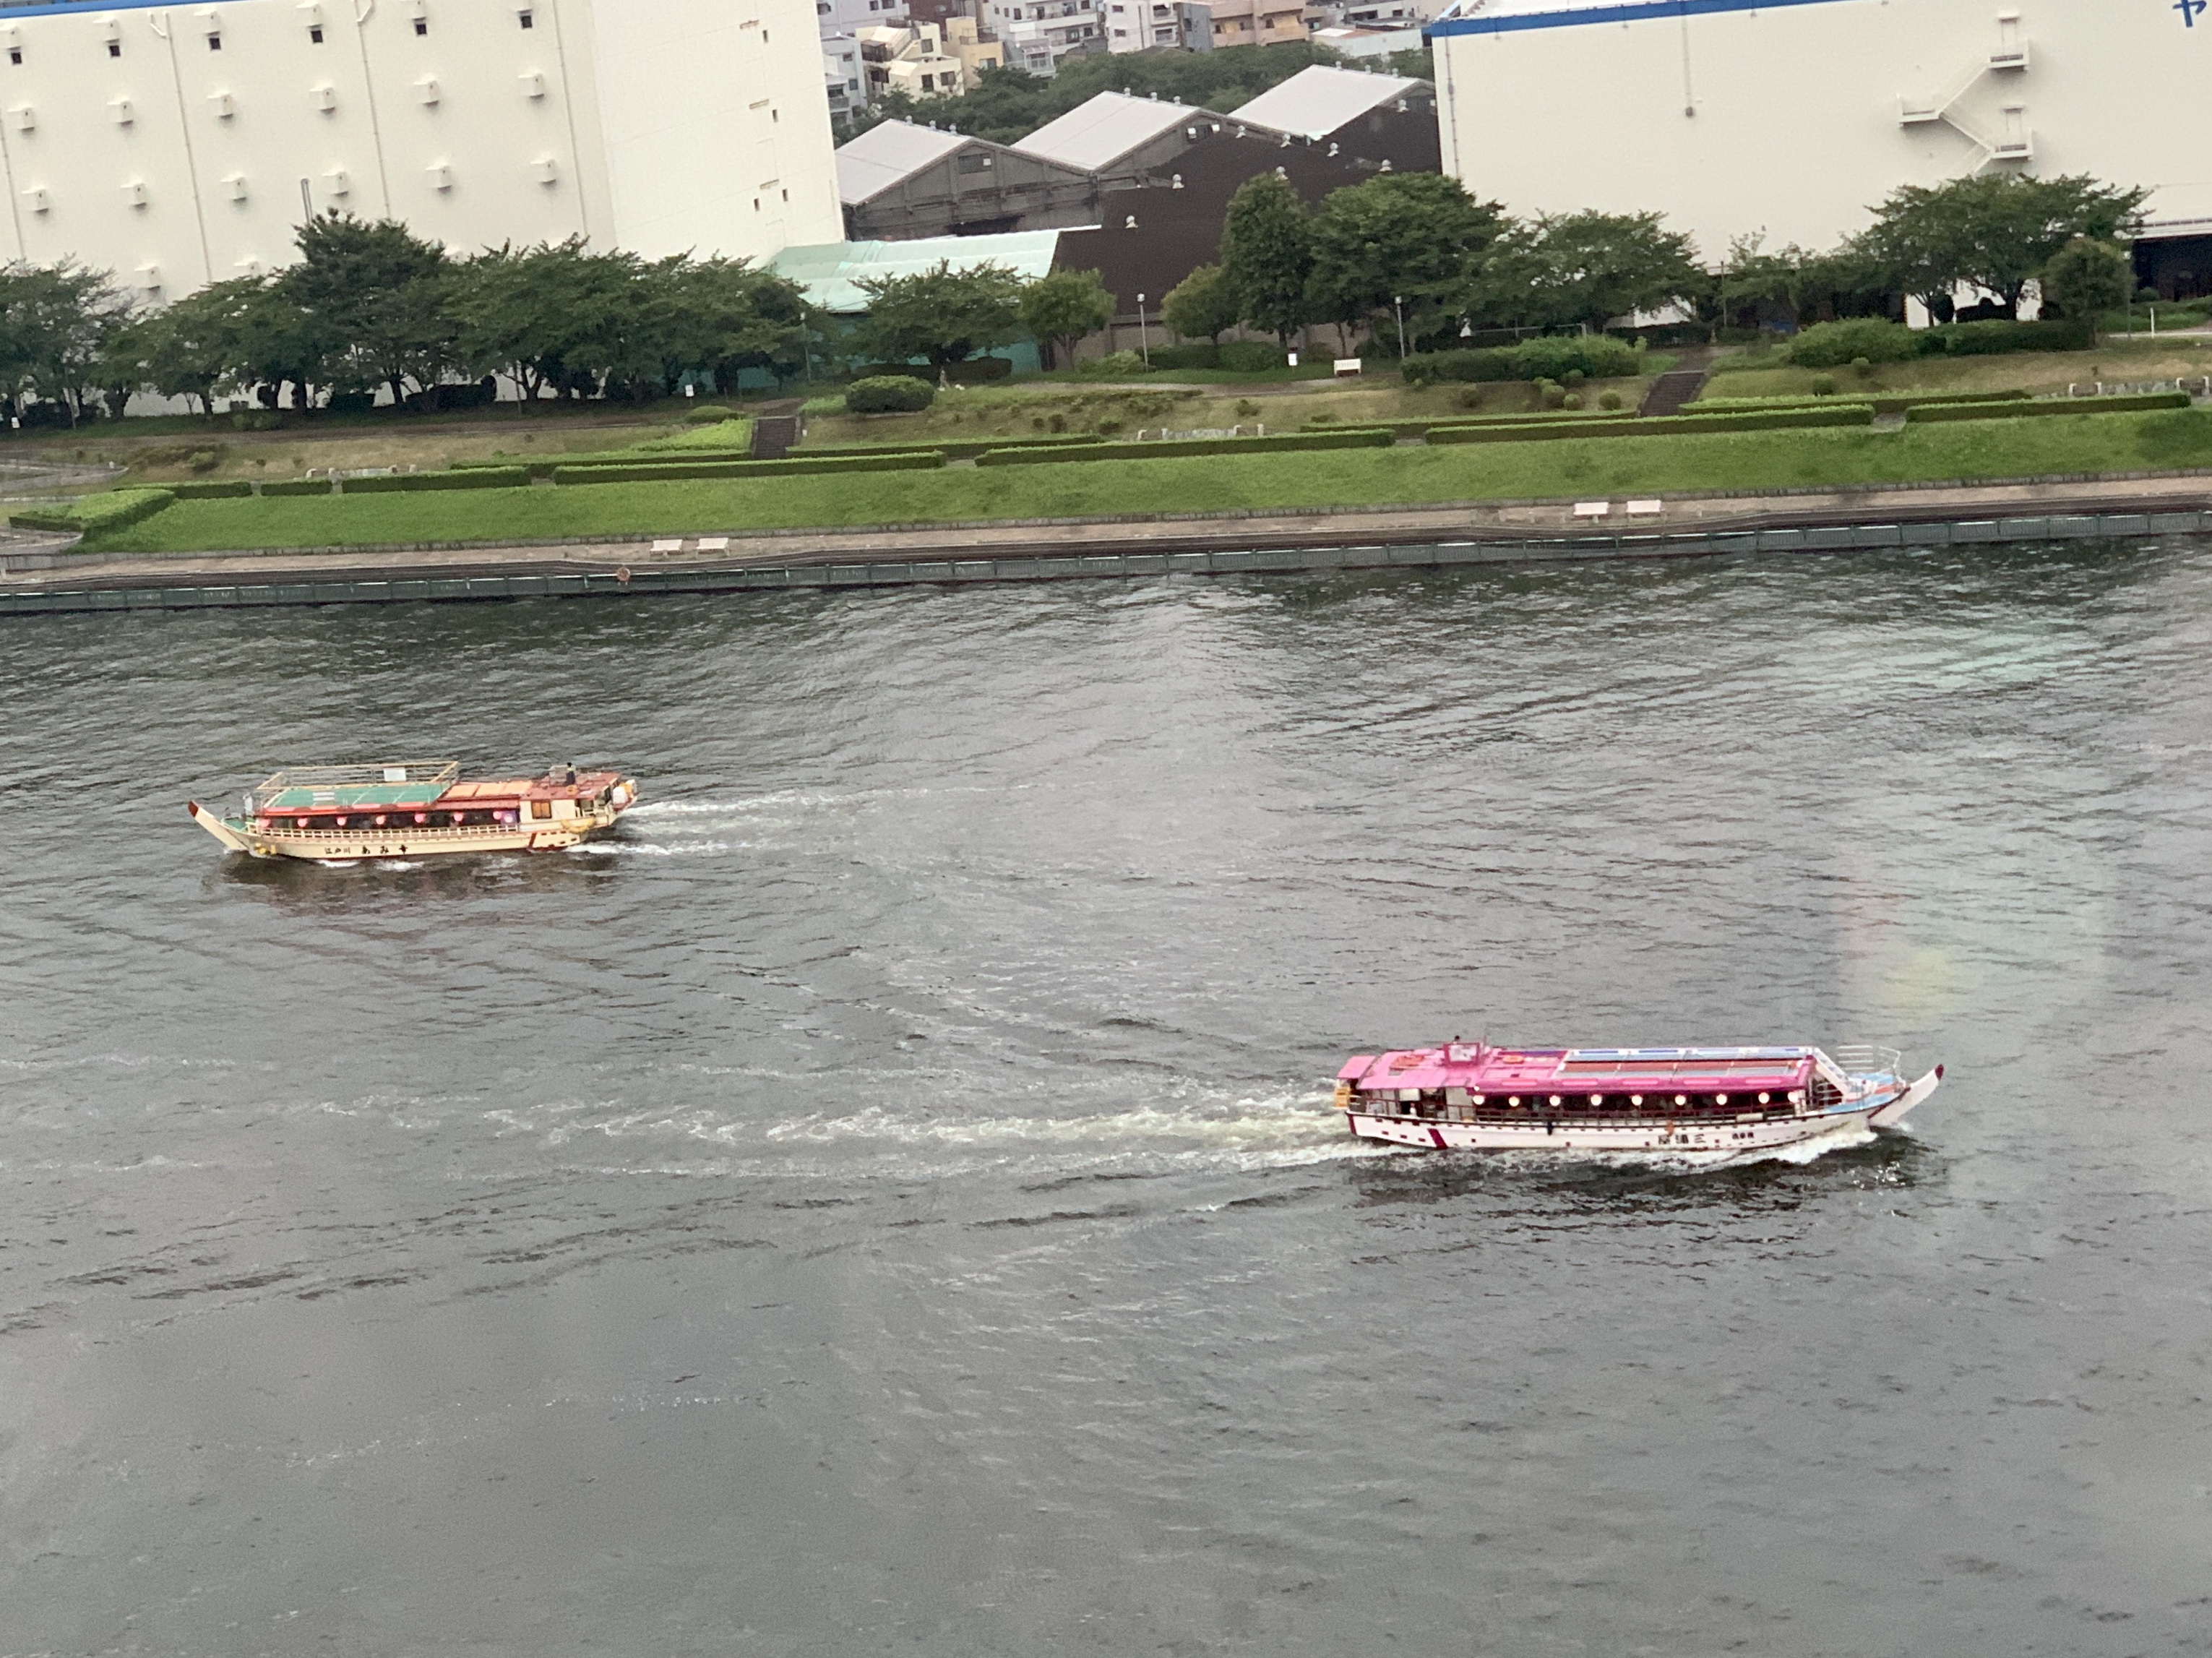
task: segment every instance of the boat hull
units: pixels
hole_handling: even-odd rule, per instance
[[[1936,1090],[1942,1076],[1941,1066],[1908,1085],[1899,1085],[1874,1099],[1826,1111],[1722,1117],[1577,1121],[1567,1117],[1529,1118],[1526,1121],[1430,1119],[1381,1114],[1345,1107],[1350,1131],[1355,1137],[1414,1149],[1443,1151],[1526,1151],[1578,1155],[1624,1152],[1746,1154],[1776,1151],[1852,1130],[1878,1131],[1893,1127]]]
[[[539,823],[501,823],[447,828],[410,826],[398,829],[371,829],[365,833],[329,830],[269,832],[242,818],[220,817],[195,803],[189,807],[193,820],[229,849],[258,858],[283,858],[324,863],[566,850],[611,829],[619,811]]]

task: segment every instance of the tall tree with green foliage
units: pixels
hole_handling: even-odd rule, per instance
[[[299,305],[330,337],[341,343],[340,357],[348,378],[361,386],[383,383],[397,403],[404,399],[410,380],[420,387],[433,385],[451,358],[453,330],[445,306],[448,264],[441,247],[418,238],[397,221],[367,222],[334,210],[309,220],[296,234],[301,261],[284,273],[284,281]]]
[[[1310,295],[1316,316],[1346,327],[1369,328],[1395,349],[1398,302],[1401,299],[1409,341],[1433,331],[1441,319],[1457,317],[1506,218],[1500,205],[1474,201],[1456,181],[1435,173],[1393,173],[1334,191],[1325,198],[1313,221]]]
[[[2087,323],[2093,345],[2098,341],[2101,313],[2126,306],[2134,291],[2134,266],[2129,252],[2116,243],[2084,237],[2075,238],[2052,255],[2040,276],[2039,285],[2045,308],[2068,319]]]
[[[1284,343],[1310,319],[1309,283],[1314,267],[1313,228],[1304,203],[1285,178],[1269,173],[1247,180],[1231,199],[1225,213],[1219,264],[1237,297],[1240,321],[1275,336]]]
[[[1941,312],[1955,288],[1967,285],[1992,295],[2008,317],[2016,317],[2024,291],[2058,251],[2076,238],[2114,241],[2132,231],[2149,192],[2145,189],[2109,185],[2081,174],[2045,179],[2019,174],[1985,174],[1931,186],[1900,186],[1875,211],[1875,222],[1862,240],[1863,247],[1884,263],[1899,288]]]
[[[265,279],[248,276],[210,285],[118,328],[104,346],[105,379],[111,386],[147,389],[166,398],[180,398],[208,414],[219,389],[246,380],[241,361],[245,346],[236,327],[240,291],[258,291]]]
[[[1077,345],[1083,337],[1108,327],[1115,313],[1115,302],[1097,270],[1055,270],[1027,285],[1021,293],[1019,307],[1021,324],[1044,346],[1048,368],[1056,365],[1058,353],[1064,352],[1068,367],[1073,364]]]
[[[1668,230],[1658,213],[1622,215],[1583,212],[1540,217],[1532,224],[1512,227],[1501,235],[1477,287],[1477,307],[1490,319],[1509,325],[1544,326],[1577,324],[1600,330],[1614,318],[1703,295],[1711,280],[1696,262],[1689,237]]]
[[[1217,344],[1220,335],[1237,325],[1241,318],[1237,292],[1219,264],[1206,264],[1197,267],[1162,301],[1161,314],[1168,327],[1176,335],[1186,339],[1204,338]]]
[[[911,276],[862,280],[857,284],[870,301],[866,316],[854,331],[848,348],[879,362],[895,364],[922,356],[941,379],[951,365],[966,361],[977,352],[1014,339],[1020,331],[1019,307],[1024,283],[1012,270],[992,263],[956,272],[948,260]]]
[[[93,410],[93,401],[106,383],[103,352],[110,337],[129,319],[132,304],[108,271],[91,270],[72,260],[46,267],[19,262],[0,270],[0,380],[10,403],[18,406],[27,392],[65,410],[72,428]]]

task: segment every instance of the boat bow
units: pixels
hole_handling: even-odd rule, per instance
[[[1894,1101],[1874,1113],[1868,1120],[1869,1127],[1878,1128],[1892,1127],[1935,1092],[1944,1077],[1944,1066],[1939,1064],[1915,1082]]]
[[[239,831],[244,828],[242,823],[236,827],[195,802],[187,801],[188,812],[191,819],[232,851],[250,852],[253,848]]]

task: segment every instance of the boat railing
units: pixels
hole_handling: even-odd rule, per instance
[[[1830,1056],[1839,1068],[1848,1075],[1859,1077],[1884,1074],[1902,1078],[1904,1072],[1904,1058],[1898,1050],[1870,1044],[1845,1044],[1830,1050]]]
[[[364,764],[292,768],[275,772],[257,788],[256,794],[276,793],[289,788],[329,788],[404,783],[446,787],[459,780],[460,768],[457,759],[397,761]]]

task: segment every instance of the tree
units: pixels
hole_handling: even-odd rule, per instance
[[[245,277],[205,288],[118,329],[105,344],[106,377],[111,384],[149,390],[164,397],[197,400],[204,415],[210,411],[217,388],[238,379],[241,344],[235,336],[234,302],[238,289],[260,288],[260,278]]]
[[[1474,200],[1456,181],[1435,173],[1392,173],[1330,192],[1313,221],[1310,295],[1316,313],[1342,326],[1374,325],[1378,337],[1383,337],[1380,317],[1390,313],[1395,349],[1397,301],[1402,299],[1410,336],[1417,339],[1444,316],[1456,316],[1464,307],[1468,291],[1505,220],[1502,207]]]
[[[339,347],[339,356],[356,384],[387,385],[396,403],[404,399],[408,380],[427,388],[452,358],[453,329],[445,308],[448,266],[441,248],[417,238],[396,221],[366,222],[334,210],[310,220],[296,234],[301,262],[284,271],[283,280],[295,301]]]
[[[687,262],[674,273],[683,368],[708,374],[719,392],[735,390],[743,370],[764,369],[780,383],[804,371],[817,323],[799,284],[738,260],[717,258],[701,262]]]
[[[2050,258],[2039,279],[2045,308],[2087,323],[2093,346],[2098,340],[2100,314],[2125,306],[2134,292],[2134,267],[2130,255],[2116,243],[2084,237],[2074,238]]]
[[[1478,287],[1478,306],[1488,317],[1511,325],[1551,326],[1578,323],[1600,330],[1614,318],[1694,298],[1709,287],[1711,280],[1695,262],[1690,239],[1668,230],[1656,212],[1629,215],[1583,212],[1539,218],[1533,225],[1513,227],[1502,234]]]
[[[95,393],[106,384],[103,351],[111,336],[128,320],[132,305],[107,271],[89,270],[72,260],[42,267],[18,262],[0,270],[0,368],[9,401],[18,403],[27,391],[65,410],[73,427],[84,416]]]
[[[1240,321],[1276,336],[1283,344],[1309,319],[1308,286],[1313,265],[1312,227],[1303,202],[1284,177],[1267,173],[1249,179],[1239,188],[1227,207],[1221,243],[1220,266],[1237,298]]]
[[[1097,270],[1056,270],[1029,284],[1022,292],[1019,306],[1021,324],[1046,348],[1048,367],[1054,366],[1056,348],[1064,349],[1068,365],[1073,366],[1077,344],[1085,337],[1107,327],[1115,313],[1116,304]]]
[[[2100,241],[2117,240],[2136,224],[2148,190],[2107,185],[2084,175],[2041,179],[2019,174],[1985,174],[1930,187],[1901,186],[1881,205],[1862,245],[1885,264],[1898,285],[1935,309],[1962,284],[1993,295],[2008,317],[2016,317],[2024,290],[2059,250],[2077,237]]]
[[[917,356],[926,358],[941,380],[951,365],[965,361],[977,351],[1013,339],[1020,331],[1018,308],[1024,283],[1012,270],[993,263],[956,272],[946,259],[933,268],[910,276],[861,280],[857,285],[869,300],[868,313],[852,336],[852,347],[882,363],[901,363]]]
[[[1240,308],[1237,293],[1220,265],[1209,264],[1198,266],[1162,301],[1161,314],[1169,329],[1186,340],[1201,337],[1218,343],[1220,334],[1237,325]]]

